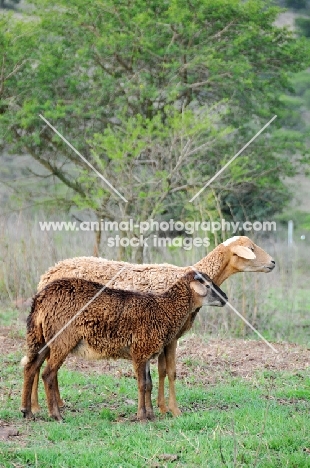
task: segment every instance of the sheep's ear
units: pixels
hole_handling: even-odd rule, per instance
[[[197,281],[193,281],[189,283],[192,290],[196,292],[198,295],[202,296],[206,296],[207,292],[207,290],[206,286],[201,283]]]
[[[255,259],[256,257],[256,256],[253,251],[252,251],[247,247],[246,247],[238,245],[231,247],[231,252],[235,253],[237,255],[242,258],[249,259]]]

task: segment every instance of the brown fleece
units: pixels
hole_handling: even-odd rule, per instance
[[[71,318],[76,317],[48,346],[48,364],[44,373],[44,377],[50,415],[60,420],[58,403],[55,403],[55,379],[58,370],[70,352],[94,359],[109,358],[123,358],[132,360],[136,371],[152,357],[158,355],[161,351],[176,335],[187,319],[190,313],[205,304],[212,303],[219,299],[214,289],[205,287],[203,296],[192,289],[192,282],[199,283],[195,278],[196,272],[190,271],[177,282],[167,291],[161,295],[105,288],[101,284],[77,278],[62,279],[51,282],[34,297],[31,312],[27,320],[27,331],[28,361],[25,366],[22,410],[26,416],[31,415],[30,398],[34,375],[40,367],[43,361],[38,353],[68,322]],[[100,292],[100,294],[81,312],[83,307]],[[220,289],[220,294],[225,295]]]
[[[38,291],[55,279],[66,277],[82,278],[104,284],[109,283],[109,287],[147,292],[151,291],[159,293],[163,292],[172,285],[188,271],[190,267],[180,267],[168,264],[133,264],[94,257],[78,257],[70,259],[62,260],[42,275],[38,287]],[[272,258],[262,249],[256,245],[247,236],[238,236],[228,245],[221,244],[194,265],[194,268],[206,274],[213,280],[215,284],[219,285],[231,275],[241,271],[266,271],[265,266],[271,264]],[[247,247],[253,250],[256,256],[255,260],[244,259],[232,253],[232,247],[237,245]],[[189,317],[177,335],[177,339],[191,328],[197,313],[195,310]],[[160,385],[161,395],[158,399],[161,412],[167,411],[164,401],[163,392],[163,385]],[[164,379],[166,375],[166,370],[163,357],[161,361],[160,379]],[[180,414],[175,401],[170,401],[170,408],[175,415]],[[33,394],[34,407],[38,408],[37,390],[35,384]],[[171,390],[174,382],[170,380],[170,373],[173,377],[175,371],[167,369]],[[112,279],[125,265],[126,267],[119,275]],[[175,352],[176,344],[170,348]]]

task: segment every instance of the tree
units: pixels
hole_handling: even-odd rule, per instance
[[[280,177],[293,172],[290,152],[298,140],[292,131],[287,139],[280,130],[271,138],[265,136],[253,145],[247,155],[243,157],[213,185],[214,191],[205,193],[199,200],[199,206],[191,206],[185,201],[192,195],[238,151],[251,136],[276,113],[280,121],[274,126],[281,126],[281,115],[286,111],[280,96],[290,88],[290,74],[306,67],[309,63],[308,44],[305,39],[297,39],[289,31],[273,26],[278,10],[265,1],[215,0],[174,0],[167,3],[156,0],[127,2],[74,0],[70,2],[37,0],[35,4],[41,19],[32,25],[37,47],[28,46],[30,58],[18,75],[7,80],[3,102],[8,106],[0,119],[2,136],[15,152],[27,151],[36,161],[68,187],[68,197],[78,206],[89,207],[101,218],[114,219],[142,212],[144,216],[181,213],[184,218],[220,209],[219,201],[228,207],[233,193],[235,203],[243,197],[251,198],[251,186],[255,187],[255,197],[262,193],[267,200],[271,188],[280,206],[287,198]],[[128,204],[124,207],[101,184],[84,162],[38,119],[39,112],[48,118],[75,147],[113,182],[117,179],[125,189]],[[185,150],[189,138],[192,149],[205,145],[189,157]],[[128,173],[134,173],[137,179],[132,186],[128,183]],[[265,212],[263,198],[259,212],[270,213],[270,204]],[[18,52],[26,52],[24,43]],[[178,167],[178,156],[184,165]],[[171,169],[175,178],[171,180]]]
[[[5,0],[0,0],[0,8],[4,8],[6,7],[6,3]],[[10,0],[9,3],[9,4],[11,3],[16,4],[20,2],[20,0]]]

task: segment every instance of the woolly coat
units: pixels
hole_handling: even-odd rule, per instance
[[[105,288],[101,284],[76,278],[63,279],[54,281],[50,283],[34,297],[31,311],[27,323],[27,331],[28,358],[31,362],[45,343],[51,340],[93,297],[97,296],[56,338],[50,346],[54,359],[61,364],[70,351],[87,358],[97,359],[106,358],[116,359],[120,358],[131,359],[134,355],[136,363],[146,361],[157,354],[174,338],[178,331],[184,324],[192,310],[201,306],[204,299],[199,296],[191,289],[190,284],[194,280],[195,272],[191,271],[184,276],[167,291],[161,295]],[[218,299],[215,291],[210,289],[208,301]],[[222,291],[217,288],[223,296]]]
[[[180,267],[166,263],[162,264],[134,264],[95,257],[78,257],[70,259],[62,260],[41,276],[38,286],[38,292],[50,282],[56,279],[73,277],[85,279],[105,284],[110,281],[109,287],[118,289],[160,293],[165,291],[187,272],[192,270],[191,266],[185,267]],[[221,244],[201,260],[194,265],[193,268],[206,274],[215,282],[215,278],[225,265],[226,247]],[[121,272],[119,271],[124,267],[126,268]]]
[[[42,275],[38,286],[38,290],[42,289],[50,282],[60,278],[70,277],[81,278],[106,284],[111,288],[116,288],[126,290],[134,290],[144,292],[152,292],[161,293],[165,291],[186,273],[194,269],[208,275],[215,284],[219,285],[229,276],[241,270],[231,265],[231,245],[247,246],[254,246],[255,254],[260,263],[270,262],[271,258],[265,251],[256,245],[247,236],[236,236],[217,247],[193,266],[181,267],[169,264],[133,264],[125,262],[114,261],[96,257],[79,257],[63,260],[59,262]],[[177,335],[177,338],[190,329],[198,311],[197,309],[189,316],[187,321]]]

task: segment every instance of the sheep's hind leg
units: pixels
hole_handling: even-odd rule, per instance
[[[137,364],[136,362],[133,362],[135,372],[137,377],[138,385],[138,404],[137,419],[142,421],[147,419],[145,402],[146,386],[146,366],[147,366],[146,362],[141,363]]]
[[[176,370],[176,357],[177,339],[172,340],[165,348],[166,368],[169,381],[169,403],[168,403],[170,411],[172,412],[173,416],[178,416],[182,414],[180,410],[177,405],[175,388]]]
[[[31,397],[31,409],[32,413],[36,413],[40,411],[41,408],[38,401],[38,393],[39,377],[40,371],[39,369],[36,373],[33,383]],[[56,396],[59,408],[63,408],[65,405],[64,401],[61,398],[59,390],[57,373],[56,375],[55,382],[55,386]]]
[[[154,413],[153,409],[151,396],[152,394],[152,380],[150,370],[150,361],[148,361],[146,365],[146,378],[145,395],[146,415],[147,419],[154,419]]]
[[[161,413],[164,414],[168,412],[169,410],[165,402],[165,397],[164,388],[165,378],[167,374],[166,371],[166,363],[165,350],[164,348],[160,354],[159,353],[158,360],[158,373],[159,377],[158,388],[158,394],[157,403]]]
[[[36,413],[40,411],[41,408],[40,407],[38,400],[38,388],[39,380],[40,370],[38,369],[35,375],[32,387],[31,398],[31,409],[32,413]]]
[[[63,401],[61,398],[59,389],[58,380],[58,376],[56,373],[55,381],[55,385],[56,397],[58,404],[59,408],[63,408],[65,405],[64,399]]]
[[[37,374],[39,374],[40,368],[49,352],[47,347],[42,353],[38,354],[35,359],[25,365],[24,370],[24,380],[22,394],[22,399],[21,410],[24,416],[24,417],[31,418],[34,416],[31,410],[32,406],[31,401],[32,391],[35,379]]]
[[[44,382],[46,396],[48,405],[49,415],[56,420],[61,421],[62,419],[59,408],[57,394],[57,373],[60,367],[64,361],[66,357],[67,353],[66,352],[60,355],[58,355],[51,350],[50,357],[48,361],[47,365],[42,375],[42,378]]]

